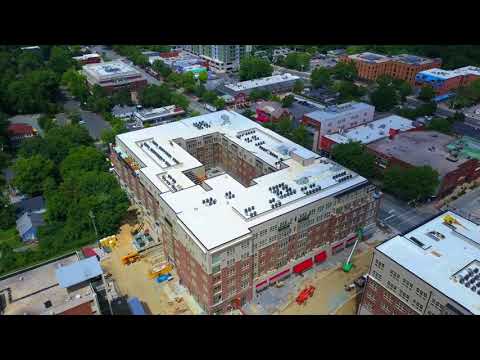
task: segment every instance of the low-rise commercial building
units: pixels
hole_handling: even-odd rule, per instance
[[[415,82],[417,73],[423,70],[435,68],[441,66],[441,59],[437,58],[433,59],[412,55],[404,54],[393,56],[389,56],[367,52],[358,54],[341,56],[340,60],[346,62],[354,62],[359,78],[367,80],[374,80],[383,75],[388,75],[394,78],[408,81],[412,86]]]
[[[397,236],[379,245],[375,249],[358,313],[364,315],[480,315],[480,226],[452,212],[446,212],[408,232]]]
[[[73,59],[83,65],[89,64],[100,63],[102,62],[102,59],[100,55],[95,53],[90,53],[92,54],[86,54],[79,56],[73,57]]]
[[[58,258],[11,274],[0,277],[0,314],[7,315],[100,315],[100,310],[96,294],[90,282],[102,277],[102,270],[96,258],[81,260],[76,252]]]
[[[143,110],[136,111],[133,115],[134,120],[139,121],[142,125],[146,124],[153,125],[169,122],[178,119],[181,115],[185,114],[185,110],[175,105],[165,106],[165,107]]]
[[[291,115],[288,109],[282,107],[281,103],[273,101],[262,101],[256,104],[256,120],[263,123],[268,122],[275,122],[279,120],[282,116],[286,116],[291,117]]]
[[[300,79],[298,76],[293,75],[289,73],[283,73],[285,74],[273,75],[273,76],[240,82],[233,84],[226,84],[219,88],[219,90],[228,94],[234,96],[241,94],[241,93],[247,95],[254,90],[265,90],[269,91],[273,93],[283,92],[287,92],[292,90],[294,86],[296,81]]]
[[[7,129],[7,133],[11,142],[13,146],[19,146],[23,140],[33,137],[38,135],[37,131],[31,125],[20,123],[11,123]]]
[[[288,140],[255,122],[235,112],[219,111],[137,131],[117,135],[111,158],[121,185],[142,211],[153,238],[162,239],[166,257],[176,266],[179,277],[205,311],[215,313],[238,307],[252,300],[257,292],[283,278],[301,273],[354,243],[357,229],[373,225],[379,201],[374,186],[361,176]]]
[[[401,132],[413,130],[418,128],[414,123],[414,121],[396,115],[392,115],[384,118],[344,130],[331,134],[327,134],[322,136],[320,144],[320,149],[326,153],[330,153],[333,147],[337,144],[345,144],[351,142],[359,142],[362,144],[368,144],[378,140],[393,136]]]
[[[456,187],[466,182],[472,181],[480,177],[480,165],[479,160],[463,156],[454,150],[448,149],[448,145],[452,143],[456,140],[454,137],[441,133],[433,131],[408,131],[391,136],[371,143],[367,145],[367,149],[376,156],[376,162],[379,167],[383,169],[396,165],[401,167],[426,166],[430,166],[439,173],[440,181],[439,187],[436,194],[441,197],[449,193]]]
[[[456,90],[460,87],[467,85],[474,80],[480,78],[480,67],[468,66],[453,70],[444,70],[437,68],[435,68],[419,72],[415,78],[415,85],[419,87],[427,85],[432,86],[437,95],[443,95]]]
[[[141,73],[133,67],[121,61],[112,61],[110,62],[106,62],[94,64],[88,64],[83,66],[83,72],[86,76],[88,85],[91,87],[98,85],[104,89],[109,93],[111,93],[119,89],[137,90],[147,85],[147,81]]]
[[[375,110],[374,106],[364,103],[349,102],[344,104],[331,106],[308,113],[303,116],[302,122],[304,125],[313,127],[317,133],[314,137],[313,150],[321,150],[321,140],[322,136],[335,133],[341,130],[349,129],[349,128],[368,123],[373,120]]]

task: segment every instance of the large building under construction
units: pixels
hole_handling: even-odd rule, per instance
[[[158,126],[118,135],[111,156],[120,182],[133,202],[137,203],[144,213],[151,235],[161,240],[167,257],[176,267],[179,277],[207,313],[218,313],[249,302],[258,291],[289,275],[302,272],[354,243],[356,229],[373,224],[378,204],[374,186],[361,176],[288,140],[235,112],[220,111]]]

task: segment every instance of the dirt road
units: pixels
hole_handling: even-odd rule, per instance
[[[132,227],[127,224],[122,226],[120,234],[117,235],[118,241],[118,245],[112,252],[109,257],[102,262],[102,266],[106,271],[110,272],[119,290],[122,295],[134,296],[138,297],[141,302],[145,304],[148,312],[154,315],[160,314],[164,315],[169,314],[192,314],[184,300],[178,303],[168,295],[164,288],[169,285],[166,283],[157,284],[154,279],[148,279],[148,272],[151,266],[147,261],[141,260],[127,266],[122,264],[121,258],[134,250],[131,244],[132,236],[130,232]],[[161,251],[161,246],[157,248]]]
[[[367,250],[354,256],[353,262],[354,266],[350,272],[346,273],[339,267],[318,273],[311,279],[306,280],[301,289],[307,286],[312,285],[316,287],[314,295],[303,305],[298,305],[295,301],[295,295],[292,302],[283,310],[277,314],[284,315],[296,315],[319,314],[326,315],[335,313],[346,315],[352,315],[356,313],[357,309],[357,302],[354,296],[354,290],[348,292],[344,290],[344,286],[351,283],[358,277],[364,274],[368,271],[373,253],[373,247]]]

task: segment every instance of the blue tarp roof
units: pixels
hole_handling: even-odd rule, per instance
[[[88,280],[98,276],[102,274],[102,270],[99,262],[96,257],[89,257],[91,258],[84,259],[72,264],[58,268],[56,271],[56,276],[59,283],[60,287],[67,288]]]
[[[133,315],[146,315],[144,308],[141,303],[137,297],[132,297],[134,298],[130,298],[127,302]]]

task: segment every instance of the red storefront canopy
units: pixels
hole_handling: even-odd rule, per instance
[[[326,251],[324,251],[316,255],[315,256],[314,258],[315,262],[319,263],[325,261],[327,257]]]
[[[310,258],[298,264],[293,267],[293,272],[296,273],[301,273],[313,267],[313,260]]]

